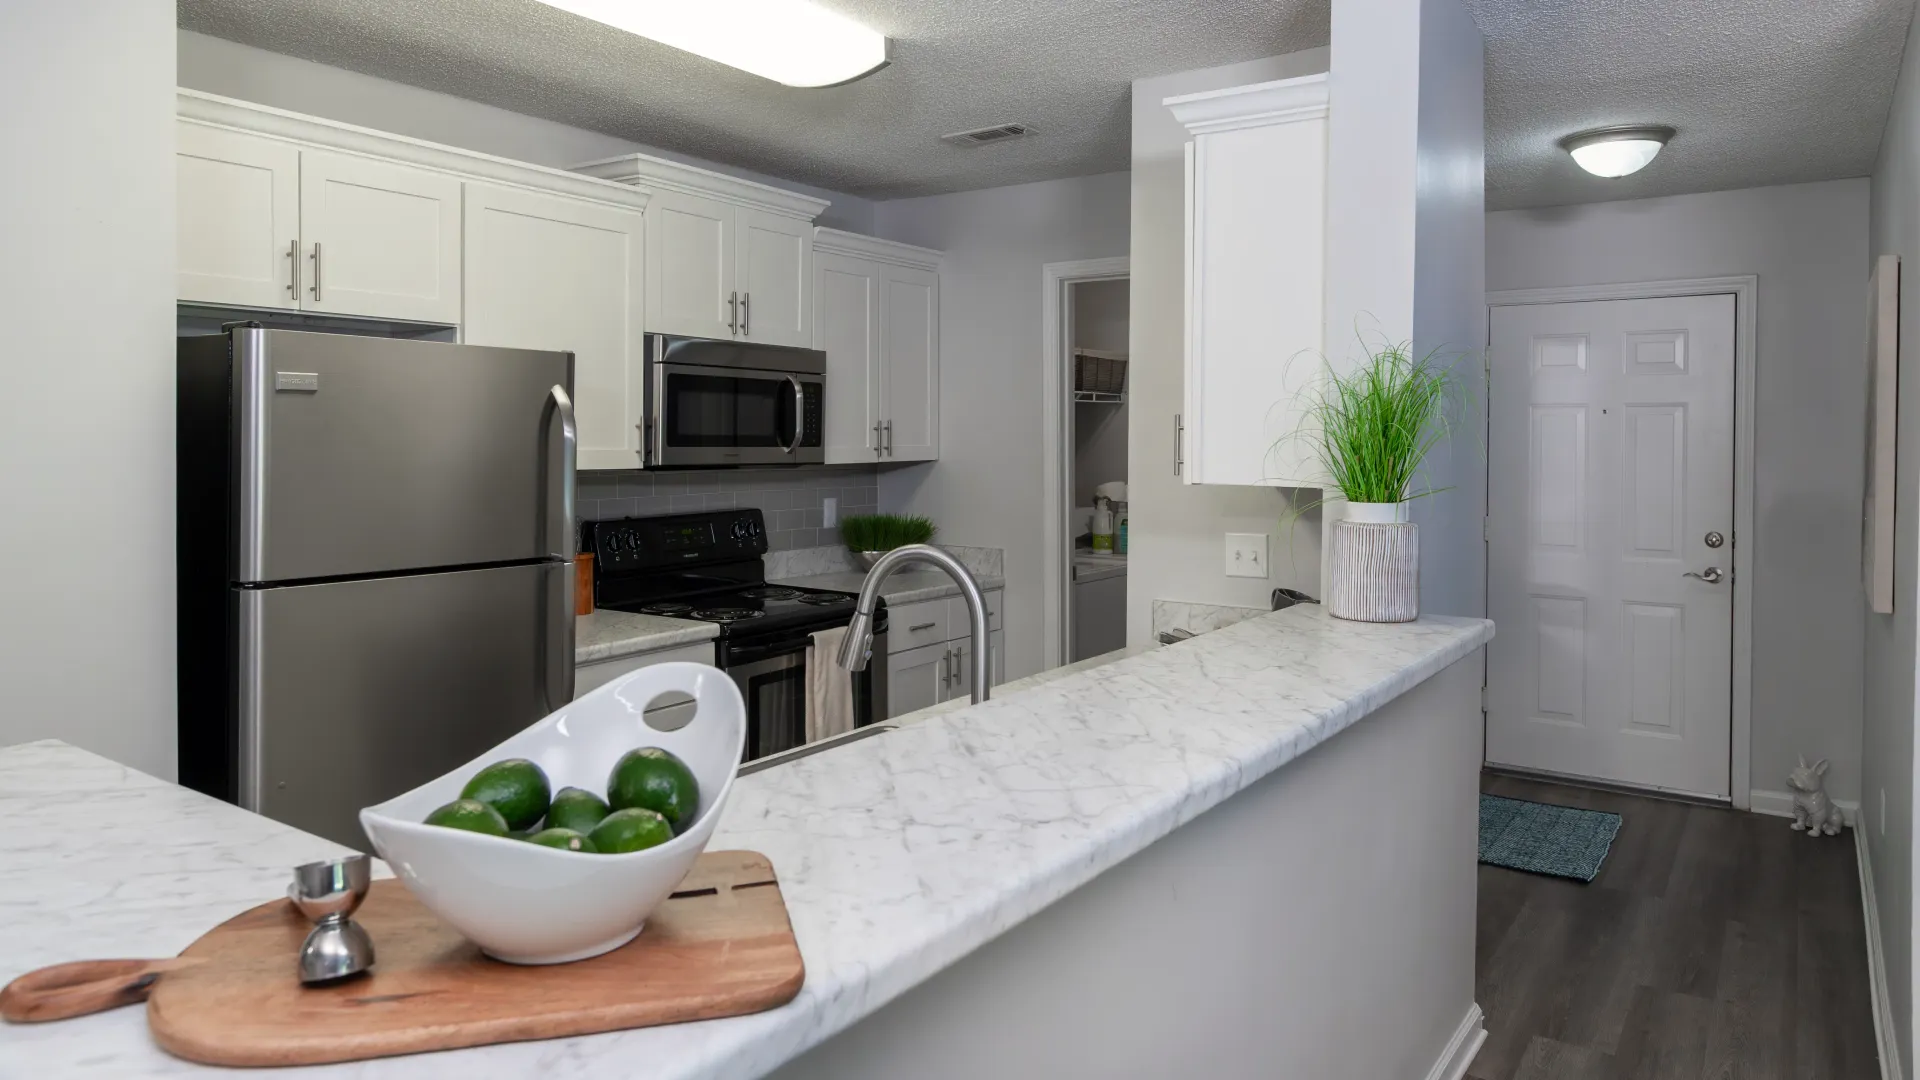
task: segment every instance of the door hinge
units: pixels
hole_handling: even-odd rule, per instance
[[[1480,705],[1483,716],[1487,715],[1489,711],[1489,688],[1484,685],[1480,688]]]
[[[1490,542],[1490,516],[1483,516],[1483,542]]]

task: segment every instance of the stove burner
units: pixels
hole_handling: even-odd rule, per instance
[[[729,624],[763,617],[764,612],[757,610],[741,608],[715,608],[693,611],[693,617],[723,624]]]
[[[828,606],[848,602],[856,598],[846,594],[828,593],[803,595],[799,597],[799,603],[818,606]]]
[[[771,601],[793,600],[802,596],[800,590],[788,587],[774,586],[763,586],[743,590],[740,595],[748,599]]]
[[[668,616],[686,615],[693,610],[691,605],[683,603],[664,602],[645,605],[639,609],[641,613]]]

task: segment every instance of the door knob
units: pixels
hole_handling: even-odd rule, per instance
[[[1686,572],[1681,576],[1699,579],[1709,584],[1717,584],[1721,582],[1724,576],[1722,571],[1717,567],[1710,566],[1703,572]]]

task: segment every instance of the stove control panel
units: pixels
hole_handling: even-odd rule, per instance
[[[735,509],[666,516],[584,522],[582,526],[581,548],[595,555],[597,573],[618,573],[657,569],[707,561],[730,560],[763,555],[768,549],[763,515],[759,509]]]

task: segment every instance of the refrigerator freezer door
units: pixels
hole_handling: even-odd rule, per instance
[[[573,681],[573,569],[568,563],[539,564],[274,588],[233,590],[238,604],[239,804],[279,821],[369,851],[358,823],[357,810],[397,795],[470,760],[570,701]]]
[[[545,556],[570,557],[572,542],[571,354],[305,332],[238,329],[233,332],[237,502],[235,581],[274,582],[525,560]]]

